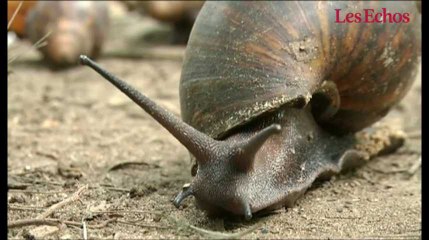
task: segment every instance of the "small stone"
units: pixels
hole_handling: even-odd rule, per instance
[[[161,220],[161,216],[160,215],[156,215],[153,219],[154,222],[159,222]]]
[[[269,233],[268,229],[264,228],[261,228],[261,232],[262,234],[266,234]]]

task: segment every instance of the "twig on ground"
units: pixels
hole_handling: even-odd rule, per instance
[[[7,28],[7,30],[9,30],[17,14],[22,6],[23,2],[24,1],[20,1],[19,5],[18,5],[13,14],[11,18],[8,23]]]
[[[112,210],[108,211],[91,211],[91,213],[96,214],[113,214],[120,215],[125,213],[134,214],[147,214],[160,215],[164,215],[164,213],[157,211],[134,210],[133,210]],[[32,207],[26,206],[28,207],[22,206],[10,206],[9,204],[8,208],[9,210],[13,210],[32,211],[45,211],[46,209],[42,207]],[[57,210],[56,212],[67,212],[65,211]]]
[[[130,161],[126,162],[121,162],[117,164],[114,165],[107,170],[108,172],[119,169],[133,165],[144,165],[148,166],[151,164],[141,161]]]
[[[257,224],[258,225],[256,225],[245,230],[240,232],[234,233],[225,233],[214,231],[208,230],[191,225],[189,225],[189,229],[190,228],[201,234],[202,234],[208,238],[217,239],[221,238],[222,239],[237,239],[249,234],[261,226]]]
[[[233,233],[227,233],[215,231],[213,231],[201,228],[194,226],[185,222],[179,221],[179,220],[167,215],[166,217],[167,217],[173,221],[177,226],[180,226],[188,228],[198,233],[203,235],[204,237],[212,239],[237,239],[245,236],[249,234],[261,226],[261,224],[257,224],[245,230],[239,232]]]
[[[127,213],[131,213],[148,214],[163,215],[164,213],[157,211],[153,211],[135,210],[108,210],[106,211],[92,211],[92,213],[105,213],[110,214]]]
[[[44,225],[57,226],[63,223],[67,225],[79,226],[80,228],[81,224],[82,223],[70,221],[65,221],[57,219],[52,219],[46,218],[44,219],[26,219],[13,221],[8,224],[8,228],[14,228],[27,226],[36,225]]]
[[[13,189],[8,189],[8,193],[20,193],[37,194],[59,194],[66,193],[71,192],[66,190],[60,191],[35,191],[29,190]]]
[[[384,174],[388,174],[403,173],[407,171],[409,169],[403,169],[387,170],[383,170],[375,168],[368,166],[368,168],[375,172]]]
[[[132,191],[130,189],[115,187],[102,187],[104,188],[111,191],[127,192],[128,192]]]
[[[59,158],[56,154],[50,153],[46,153],[40,150],[38,150],[34,153],[40,156],[46,157],[51,159],[54,160],[58,160]]]
[[[44,211],[44,209],[42,208],[33,207],[29,207],[13,206],[9,206],[8,204],[8,210],[16,210],[31,211]]]
[[[40,48],[47,45],[47,42],[44,41],[49,37],[52,32],[51,31],[46,34],[40,39],[35,43],[32,45],[27,49],[24,50],[26,51],[21,51],[10,58],[8,60],[8,64],[12,63],[15,60],[21,55],[28,51],[29,50],[33,48],[36,49]]]
[[[100,187],[101,187],[108,190],[112,191],[125,192],[130,192],[131,190],[132,189],[124,188],[116,187],[112,185],[100,184]],[[90,189],[94,189],[99,188],[99,187],[90,187]]]
[[[15,228],[28,226],[37,225],[44,225],[57,226],[61,224],[64,224],[70,226],[81,227],[82,223],[57,219],[50,218],[40,219],[32,218],[34,219],[25,219],[21,220],[13,221],[8,224],[8,228]],[[118,219],[109,219],[99,224],[93,225],[88,225],[87,223],[87,228],[97,229],[106,227],[109,223],[114,222]]]
[[[127,225],[131,225],[141,227],[151,228],[164,229],[168,229],[168,227],[164,226],[153,225],[141,224],[136,223],[127,221],[118,220],[115,222]]]
[[[83,217],[82,219],[82,231],[83,239],[85,240],[89,239],[86,237],[88,236],[87,233],[87,228],[86,223]]]
[[[88,185],[85,185],[80,188],[71,196],[58,203],[53,205],[47,209],[44,213],[41,214],[36,218],[41,219],[46,218],[50,216],[54,211],[62,207],[75,201],[79,200],[80,195],[86,190],[88,189]]]
[[[421,157],[421,155],[415,162],[407,171],[407,173],[411,176],[412,176],[416,173],[419,168],[420,170],[422,160]]]

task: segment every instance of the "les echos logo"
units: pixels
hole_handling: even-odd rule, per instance
[[[377,12],[373,9],[364,9],[363,12],[358,12],[354,13],[350,12],[346,13],[342,12],[342,9],[335,9],[336,15],[336,23],[410,23],[410,13],[404,12],[406,13],[392,13],[388,12],[386,8],[382,8],[382,12]]]

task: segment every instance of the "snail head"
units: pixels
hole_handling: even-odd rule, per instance
[[[248,186],[251,181],[255,158],[256,154],[270,136],[281,131],[281,127],[277,124],[273,124],[266,127],[249,137],[244,139],[233,141],[222,141],[216,140],[197,130],[155,103],[130,85],[114,76],[86,56],[80,55],[80,63],[90,67],[119,89],[156,120],[165,128],[195,156],[198,164],[197,174],[191,183],[184,186],[183,190],[173,199],[173,204],[178,208],[183,200],[192,195],[196,198],[198,203],[204,208],[209,211],[225,210],[238,215],[244,215],[246,219],[252,218],[252,209]]]

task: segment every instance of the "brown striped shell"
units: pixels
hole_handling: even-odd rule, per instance
[[[34,43],[38,41],[51,31],[51,33],[47,39],[47,46],[40,48],[41,52],[49,63],[59,66],[66,65],[77,65],[80,54],[85,54],[95,58],[99,56],[108,30],[109,20],[108,8],[106,2],[87,1],[39,1],[34,9],[29,14],[27,18],[26,31],[28,38]]]
[[[181,77],[180,90],[181,110],[184,121],[199,130],[215,138],[222,138],[230,130],[268,112],[289,104],[293,105],[303,101],[308,102],[324,81],[329,80],[335,82],[340,95],[340,107],[338,112],[322,125],[342,131],[357,131],[374,123],[386,114],[390,108],[401,100],[407,92],[415,78],[420,55],[421,44],[420,35],[421,17],[414,2],[410,1],[393,2],[377,1],[358,2],[354,1],[343,2],[339,1],[304,1],[296,2],[288,1],[240,2],[207,2],[201,10],[191,33],[187,48]],[[384,6],[391,12],[410,13],[410,23],[335,23],[335,9],[341,9],[345,12],[361,12],[368,7],[380,12]]]

